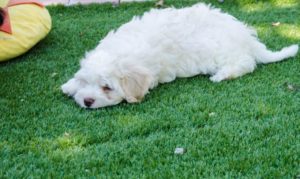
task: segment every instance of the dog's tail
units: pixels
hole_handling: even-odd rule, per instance
[[[257,62],[260,63],[266,64],[267,63],[277,62],[283,60],[287,58],[296,56],[297,53],[299,48],[298,45],[295,44],[284,48],[279,51],[274,52],[267,49],[265,45],[261,43],[257,44],[256,43],[255,53]]]

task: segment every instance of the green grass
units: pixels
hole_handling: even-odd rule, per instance
[[[153,7],[153,3],[135,3],[113,8],[110,4],[68,7],[49,7],[53,20],[53,29],[46,38],[26,54],[14,60],[0,64],[0,178],[47,177],[58,178],[88,177],[157,178],[187,178],[191,177],[244,178],[292,178],[300,175],[300,55],[284,62],[259,66],[254,73],[246,75],[241,78],[216,84],[209,81],[207,76],[201,76],[185,79],[178,79],[171,83],[161,85],[147,95],[141,104],[131,104],[123,103],[119,105],[96,110],[87,110],[79,108],[73,101],[61,93],[60,85],[70,78],[79,68],[79,61],[86,51],[94,48],[98,42],[102,38],[111,30],[130,20],[135,15],[139,15]],[[223,5],[211,0],[213,5],[220,8],[257,29],[261,40],[271,49],[276,50],[293,43],[300,43],[300,4],[298,0],[271,0],[267,1],[245,0],[238,1],[226,0]],[[198,1],[169,0],[165,4],[180,7],[191,5]],[[184,155],[174,155],[175,147],[183,147],[188,150]],[[270,23],[280,21],[281,26],[273,27]]]

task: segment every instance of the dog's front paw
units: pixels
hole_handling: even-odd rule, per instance
[[[63,93],[68,95],[69,96],[73,96],[76,92],[78,88],[78,84],[79,85],[76,79],[73,78],[71,79],[66,83],[61,86],[61,89]]]
[[[220,82],[225,79],[221,76],[219,75],[214,75],[209,78],[212,82],[218,83],[216,82]]]

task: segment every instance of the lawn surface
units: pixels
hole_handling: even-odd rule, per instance
[[[135,15],[139,15],[153,7],[153,2],[144,3],[124,4],[114,9],[110,4],[68,7],[49,7],[53,20],[53,29],[47,37],[28,53],[12,61],[0,64],[0,178],[47,177],[59,178],[63,177],[86,176],[136,178],[167,178],[212,177],[280,178],[284,177],[291,178],[300,175],[300,55],[283,62],[259,66],[256,71],[241,78],[216,84],[209,81],[208,76],[199,76],[187,79],[178,79],[171,83],[161,85],[147,95],[141,104],[131,104],[123,103],[114,107],[95,110],[80,109],[73,101],[61,93],[60,85],[70,78],[79,69],[79,61],[86,51],[94,48],[98,42],[102,38],[111,30],[130,20]],[[212,0],[213,5],[218,7],[257,29],[261,40],[273,51],[291,44],[300,42],[300,2],[296,0],[272,0],[266,1],[244,0],[237,1],[227,0],[222,4]],[[198,1],[168,0],[165,4],[177,7],[190,6]],[[183,147],[188,151],[182,155],[174,155],[175,147]],[[280,26],[272,26],[272,22],[280,22]]]

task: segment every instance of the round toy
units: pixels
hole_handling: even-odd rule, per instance
[[[8,60],[18,56],[26,52],[46,36],[49,32],[51,28],[51,18],[46,8],[42,4],[35,0],[4,0],[4,2],[2,1],[0,5],[1,9],[0,16],[0,62]]]

